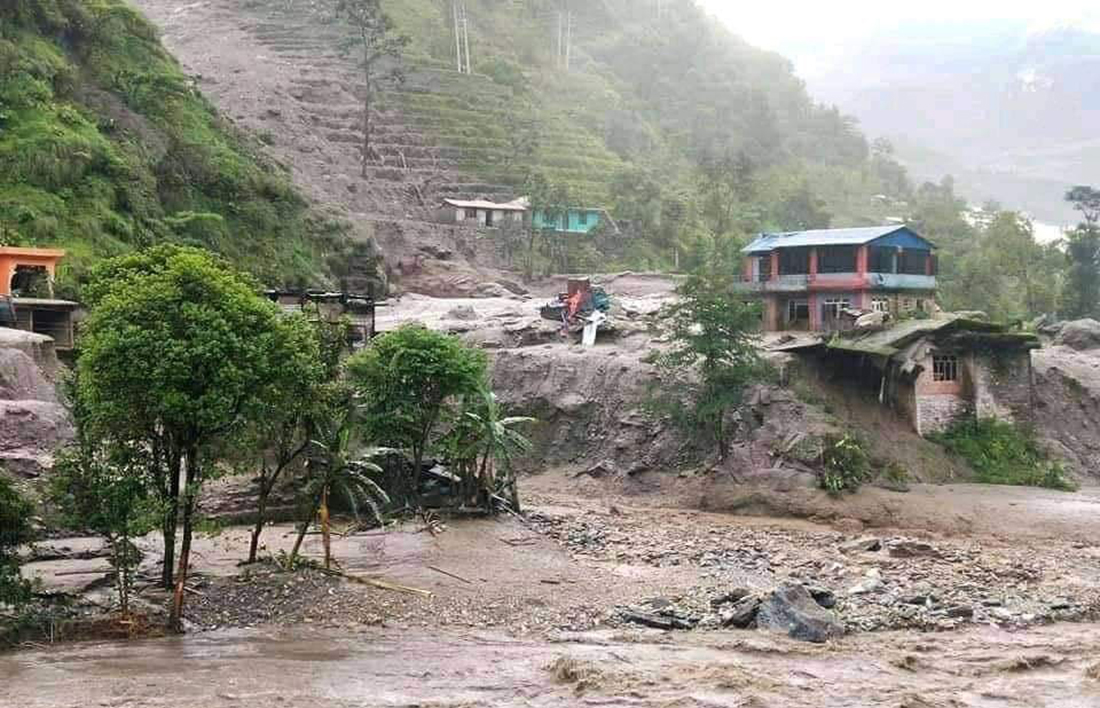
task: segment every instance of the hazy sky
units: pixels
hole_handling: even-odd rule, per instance
[[[725,22],[732,30],[753,44],[785,54],[794,60],[800,73],[812,73],[818,60],[830,56],[838,45],[880,30],[909,22],[972,21],[992,18],[1024,21],[1039,29],[1060,24],[1086,25],[1100,32],[1100,9],[1096,0],[1033,0],[1026,2],[1015,0],[920,0],[916,2],[893,2],[889,0],[836,0],[832,2],[817,0],[698,0],[702,5]]]

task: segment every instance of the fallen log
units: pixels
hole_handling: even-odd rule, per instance
[[[339,571],[329,569],[317,568],[320,572],[337,577],[341,577],[353,582],[382,589],[425,597],[432,597],[434,593],[422,589],[401,585],[378,579],[356,576]]]
[[[434,571],[453,578],[461,581],[468,584],[474,584],[473,581],[458,575],[442,569],[435,566],[428,565],[427,568]]]
[[[75,571],[66,571],[58,572],[53,574],[55,577],[70,576],[91,575],[114,573],[114,568],[106,568],[104,569],[85,570]]]

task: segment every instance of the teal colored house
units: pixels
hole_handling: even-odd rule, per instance
[[[541,210],[534,210],[531,217],[533,228],[569,233],[588,234],[597,228],[607,217],[605,210],[597,208],[577,207],[569,207],[564,214],[551,219]]]

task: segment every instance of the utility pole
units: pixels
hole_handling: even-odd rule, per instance
[[[573,14],[571,11],[567,13],[566,24],[566,38],[565,61],[565,68],[567,72],[570,71],[571,65],[572,32],[573,24]]]
[[[462,2],[462,22],[466,62],[466,74],[472,74],[471,59],[470,54],[468,28],[468,20],[465,2]]]
[[[459,23],[459,0],[452,0],[452,8],[454,31],[456,43],[456,59],[458,72],[462,73],[463,69],[461,37]]]
[[[557,14],[557,61],[559,66],[561,65],[561,61],[563,54],[563,13],[559,11]]]

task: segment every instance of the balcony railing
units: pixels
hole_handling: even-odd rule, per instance
[[[935,290],[937,285],[936,276],[886,273],[867,273],[861,283],[858,273],[820,273],[811,281],[809,274],[785,275],[763,280],[743,280],[738,286],[738,292],[768,293],[799,292],[820,288],[824,290],[833,289],[843,286],[854,289],[913,290]]]

